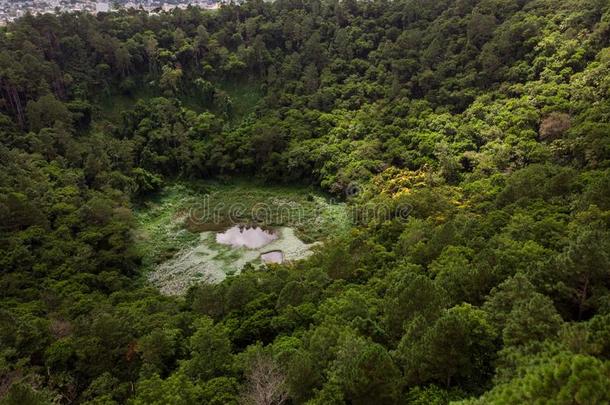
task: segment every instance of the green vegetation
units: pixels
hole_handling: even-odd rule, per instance
[[[610,6],[606,0],[342,0],[250,0],[241,5],[229,4],[212,13],[193,7],[154,15],[135,10],[109,13],[25,16],[0,31],[0,404],[448,404],[610,404]],[[287,232],[276,243],[324,241],[307,259],[279,265],[258,266],[258,254],[216,245],[213,232],[233,216]],[[301,209],[304,222],[244,214],[262,202]],[[218,196],[219,224],[190,220],[190,208],[208,193]]]
[[[142,260],[141,270],[150,278],[163,292],[175,294],[183,292],[195,282],[205,280],[218,282],[228,275],[237,273],[246,263],[255,262],[259,264],[259,254],[272,250],[281,250],[289,261],[306,257],[311,250],[303,241],[310,243],[324,240],[331,235],[343,234],[349,231],[351,218],[344,204],[337,204],[308,188],[282,185],[262,185],[252,181],[236,180],[230,182],[201,181],[173,184],[145,199],[135,211],[136,229],[136,247],[141,254]],[[216,243],[214,234],[236,224],[272,228],[278,233],[279,239],[259,249],[236,249]]]
[[[162,190],[142,200],[135,210],[135,216],[141,231],[150,235],[164,245],[145,243],[141,247],[157,253],[174,249],[170,241],[163,236],[186,228],[192,234],[200,231],[221,230],[233,224],[256,225],[264,227],[288,226],[296,229],[298,237],[309,243],[322,240],[329,236],[347,231],[351,224],[351,217],[344,204],[309,187],[269,184],[235,179],[228,182],[211,181],[183,182],[169,185]]]
[[[197,233],[186,230],[184,226],[184,217],[188,215],[188,209],[197,203],[197,193],[182,184],[167,188],[148,199],[134,213],[137,224],[136,231],[136,239],[138,248],[141,253],[144,267],[150,269],[153,265],[158,264],[166,260],[179,250],[197,242],[199,238]]]
[[[235,124],[254,111],[256,106],[263,97],[264,93],[261,88],[261,83],[251,80],[225,80],[218,86],[220,90],[226,92],[230,98],[231,102],[231,123]]]
[[[119,122],[121,119],[121,114],[125,111],[130,110],[137,101],[141,99],[147,99],[159,96],[159,94],[149,87],[143,87],[135,90],[135,94],[131,93],[125,94],[121,92],[117,92],[113,94],[107,94],[101,98],[98,104],[99,110],[93,112],[93,120],[102,121],[106,120],[112,122]]]

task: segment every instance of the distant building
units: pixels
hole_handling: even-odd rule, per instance
[[[27,13],[34,15],[45,13],[68,12],[75,11],[93,13],[99,13],[112,12],[114,3],[120,8],[130,9],[131,8],[144,10],[154,14],[158,13],[161,10],[168,12],[176,8],[185,9],[189,5],[206,9],[215,9],[222,3],[233,1],[237,3],[241,3],[246,0],[0,0],[0,24],[5,24],[23,16]]]
[[[109,12],[110,8],[110,6],[108,2],[105,2],[100,1],[96,2],[96,12]]]

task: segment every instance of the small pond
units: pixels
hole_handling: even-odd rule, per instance
[[[284,255],[282,251],[278,250],[274,251],[272,251],[261,254],[260,258],[263,263],[282,263],[284,260]]]
[[[238,226],[236,225],[221,233],[216,233],[216,242],[225,245],[229,245],[235,248],[240,247],[245,247],[249,249],[258,249],[270,243],[278,238],[277,233],[263,229],[259,227],[251,228],[253,227]]]

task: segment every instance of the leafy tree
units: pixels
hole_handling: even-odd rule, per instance
[[[516,303],[508,317],[506,324],[503,331],[503,340],[505,345],[514,345],[540,342],[547,338],[552,338],[557,334],[562,321],[549,298],[539,294],[535,294],[531,299]]]
[[[225,370],[230,369],[231,359],[231,343],[227,335],[226,329],[220,325],[214,325],[213,321],[209,318],[204,317],[197,321],[195,333],[190,337],[188,346],[191,353],[191,358],[183,363],[183,368],[186,374],[195,379],[207,380],[218,375]]]
[[[422,316],[426,319],[433,320],[439,316],[444,306],[444,291],[437,287],[432,280],[422,274],[418,274],[409,268],[404,271],[396,271],[390,279],[390,285],[384,297],[384,301],[383,305],[385,322],[388,332],[394,339],[398,340],[403,335],[405,326],[407,326],[411,320],[418,316]]]
[[[444,311],[438,319],[428,326],[426,320],[420,316],[410,322],[396,352],[396,356],[403,367],[407,381],[412,384],[419,384],[429,382],[437,382],[449,387],[454,383],[461,381],[471,383],[489,378],[491,370],[492,353],[496,344],[496,336],[483,311],[475,308],[467,304],[463,304]]]
[[[575,226],[571,233],[571,242],[558,259],[557,264],[562,278],[558,286],[575,307],[575,315],[578,320],[582,319],[595,304],[596,296],[596,286],[602,286],[610,268],[610,260],[607,253],[609,250],[607,246],[608,234],[606,227],[599,222],[594,222]]]
[[[201,387],[195,384],[186,376],[182,373],[175,373],[163,381],[159,376],[155,374],[151,378],[139,381],[136,390],[136,396],[129,402],[134,405],[145,404],[161,404],[172,403],[184,405],[196,404],[201,403],[202,397]]]
[[[330,380],[336,382],[343,392],[343,398],[350,403],[359,404],[369,403],[373,400],[381,404],[391,404],[396,402],[400,387],[400,374],[385,348],[380,345],[355,336],[344,335],[339,345],[337,358],[332,366]]]
[[[610,400],[610,394],[604,381],[608,378],[608,364],[593,357],[585,355],[564,353],[560,353],[526,369],[523,375],[505,384],[499,385],[477,400],[464,401],[463,404],[474,404],[495,403],[502,404],[547,401],[560,404],[581,403],[603,403]]]
[[[30,129],[34,131],[38,131],[44,128],[53,126],[57,123],[61,123],[69,126],[72,122],[72,115],[65,104],[55,98],[52,94],[48,94],[35,101],[29,101],[26,111]]]
[[[54,401],[54,397],[53,393],[46,390],[35,389],[28,384],[13,384],[4,396],[0,400],[1,405],[40,405],[52,403]]]

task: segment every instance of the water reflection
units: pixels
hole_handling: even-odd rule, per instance
[[[265,263],[282,263],[284,259],[284,255],[283,255],[282,251],[277,250],[261,254],[261,260]]]
[[[222,244],[234,247],[245,247],[251,249],[257,249],[266,245],[278,238],[277,234],[263,229],[259,227],[253,228],[249,228],[241,226],[233,226],[224,232],[216,234],[216,242]]]

